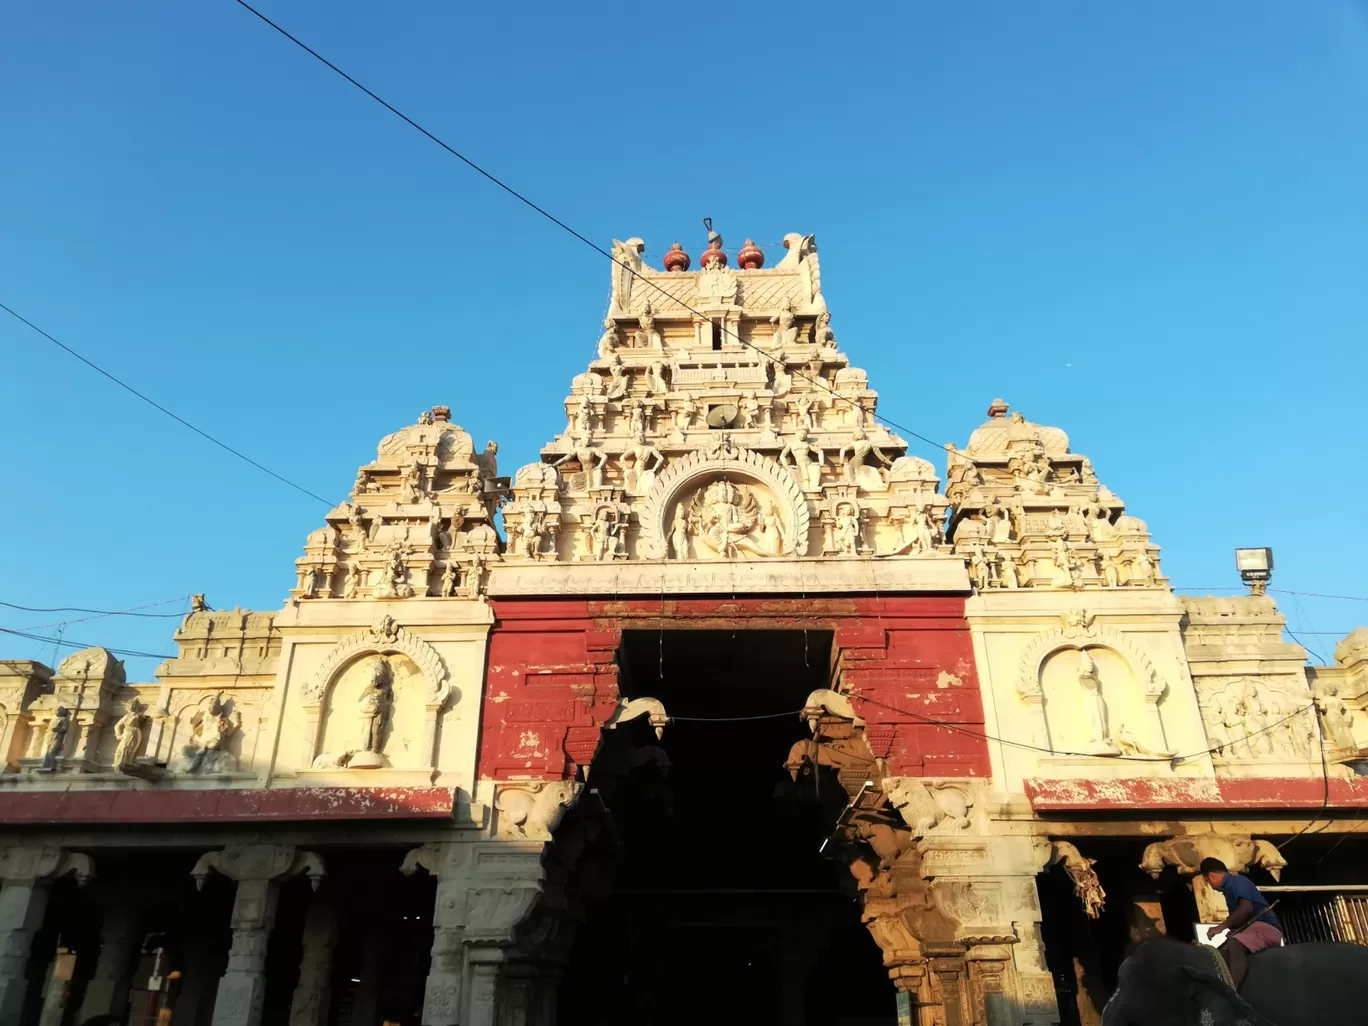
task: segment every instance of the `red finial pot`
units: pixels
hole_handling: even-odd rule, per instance
[[[707,268],[715,265],[726,267],[728,260],[727,255],[722,248],[722,238],[718,235],[714,234],[710,240],[708,247],[700,258],[700,267]]]
[[[688,253],[683,250],[680,242],[674,242],[664,257],[664,265],[667,271],[674,272],[680,272],[687,271],[692,263]]]
[[[742,269],[751,270],[762,268],[764,261],[764,255],[761,249],[755,245],[751,239],[746,239],[745,244],[737,255],[738,266]]]

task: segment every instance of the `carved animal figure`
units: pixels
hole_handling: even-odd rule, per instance
[[[548,838],[558,824],[568,805],[572,804],[578,792],[577,785],[570,781],[556,781],[538,785],[530,785],[528,789],[512,788],[502,790],[495,799],[495,806],[516,835]]]
[[[1103,1011],[1102,1026],[1150,1026],[1161,1023],[1173,1026],[1322,1026],[1362,1023],[1368,1002],[1368,947],[1348,944],[1305,943],[1270,949],[1251,956],[1249,973],[1239,993],[1225,983],[1219,971],[1214,950],[1160,937],[1142,941],[1120,967],[1117,987]]]
[[[967,812],[971,804],[967,795],[958,788],[942,781],[926,781],[905,777],[886,791],[890,800],[912,830],[913,839],[917,839],[939,828],[962,831],[972,824]]]

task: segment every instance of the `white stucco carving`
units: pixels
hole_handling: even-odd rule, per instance
[[[303,688],[303,698],[307,704],[317,705],[322,703],[333,680],[346,665],[367,654],[403,653],[422,669],[428,685],[427,703],[438,708],[444,704],[451,692],[449,672],[439,653],[429,644],[400,626],[389,615],[384,615],[372,628],[349,636],[329,650],[318,670]]]

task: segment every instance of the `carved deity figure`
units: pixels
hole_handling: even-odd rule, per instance
[[[353,494],[359,496],[368,492],[370,488],[370,472],[364,468],[358,470],[353,487]]]
[[[365,512],[364,508],[356,504],[350,504],[347,517],[355,539],[356,552],[364,551],[367,539],[367,531],[364,525],[363,517]]]
[[[598,354],[601,359],[608,359],[613,355],[619,343],[618,327],[612,317],[604,320],[604,331],[598,342]]]
[[[373,590],[374,597],[398,597],[405,598],[413,595],[413,589],[408,580],[409,572],[407,561],[409,554],[408,546],[401,543],[396,543],[389,546],[386,555],[387,562],[380,582]]]
[[[1331,687],[1317,697],[1317,704],[1325,734],[1335,749],[1342,751],[1357,750],[1358,746],[1353,734],[1351,714],[1337,688]]]
[[[451,597],[456,593],[457,575],[456,564],[449,558],[441,576],[439,587],[439,597]]]
[[[400,504],[411,504],[419,502],[424,493],[423,488],[424,468],[419,460],[414,460],[412,464],[407,467],[401,480],[399,500]]]
[[[354,563],[349,566],[343,585],[342,598],[356,598],[363,581],[364,573],[360,566]]]
[[[618,554],[619,536],[619,526],[611,510],[605,508],[600,510],[591,523],[588,531],[591,553],[595,561],[610,561]]]
[[[301,566],[298,571],[299,577],[298,588],[303,598],[310,598],[314,596],[316,590],[317,568],[312,566]]]
[[[1016,589],[1021,586],[1017,563],[1008,553],[1000,553],[998,564],[998,578],[1001,586],[1008,589]]]
[[[883,453],[881,449],[868,439],[866,432],[862,427],[856,426],[852,431],[852,441],[839,449],[838,458],[842,464],[844,477],[847,484],[858,484],[858,468],[864,465],[868,456],[872,454],[885,467],[891,466],[893,461]]]
[[[730,480],[715,480],[699,491],[689,500],[688,511],[689,532],[696,542],[695,553],[701,556],[699,546],[723,558],[733,558],[743,554],[764,556],[769,554],[766,545],[755,535],[762,522],[762,511],[755,493],[740,488]]]
[[[858,555],[860,551],[860,525],[859,514],[850,503],[843,503],[838,506],[834,519],[834,537],[836,552],[841,555]]]
[[[971,582],[978,591],[984,591],[990,586],[992,575],[992,566],[981,545],[975,544],[971,550],[969,559],[968,570]]]
[[[488,571],[486,554],[477,550],[471,556],[471,561],[465,571],[462,586],[463,594],[470,598],[478,598],[484,596],[486,591]]]
[[[540,559],[542,554],[541,549],[543,540],[548,533],[544,510],[532,509],[527,512],[519,528],[519,541],[523,556],[533,559]]]
[[[985,536],[987,541],[994,544],[1001,544],[1011,540],[1011,522],[1007,511],[995,496],[990,503],[983,509],[983,516],[985,527]]]
[[[362,728],[360,750],[379,754],[383,751],[384,733],[389,721],[393,700],[391,667],[387,660],[381,659],[375,666],[370,683],[363,691],[358,703],[359,712]]]
[[[768,540],[771,553],[777,555],[782,554],[785,550],[785,538],[783,522],[776,505],[772,502],[767,505],[762,522],[762,529],[766,539]]]
[[[1101,571],[1106,587],[1119,587],[1121,583],[1120,565],[1115,554],[1105,553],[1100,556]]]
[[[227,740],[238,728],[240,716],[235,712],[230,716],[221,695],[213,698],[207,708],[199,710],[191,719],[191,737],[184,749],[184,772],[220,773],[232,768],[232,757],[225,747]]]
[[[1130,583],[1151,586],[1155,584],[1156,568],[1153,560],[1147,550],[1141,548],[1130,560]]]
[[[744,429],[755,427],[760,408],[760,404],[753,390],[741,397],[739,404],[739,411],[741,418],[740,427]]]
[[[825,309],[818,313],[815,323],[813,341],[822,350],[834,350],[838,347],[835,336],[831,326],[831,316],[829,311]]]
[[[143,740],[143,732],[142,725],[144,708],[140,702],[135,699],[130,701],[124,714],[114,725],[114,734],[116,741],[113,762],[114,769],[120,772],[126,772],[133,768]]]
[[[665,378],[663,362],[656,361],[651,363],[647,376],[648,392],[652,394],[665,394],[669,389]]]
[[[65,755],[67,737],[70,727],[70,711],[64,707],[58,707],[53,717],[48,723],[40,771],[45,772],[54,772],[57,767],[57,760]]]
[[[814,407],[820,408],[823,404],[810,395],[804,394],[797,397],[792,404],[799,433],[805,435],[813,433],[816,429]]]
[[[675,559],[688,559],[689,529],[687,512],[684,504],[680,503],[675,507],[672,524],[670,538],[672,554]]]
[[[903,525],[903,540],[906,551],[911,554],[925,554],[931,552],[935,543],[936,531],[928,510],[924,505],[909,510]]]
[[[797,341],[798,331],[791,303],[787,302],[778,314],[770,318],[770,323],[775,326],[772,336],[772,344],[777,350],[793,346]]]
[[[673,411],[676,431],[682,434],[691,428],[699,410],[697,402],[691,397],[687,397]]]
[[[1090,460],[1085,457],[1081,459],[1080,477],[1083,484],[1097,484],[1098,480]]]
[[[606,459],[605,454],[590,443],[588,434],[578,436],[571,451],[552,463],[552,466],[558,467],[572,459],[577,460],[585,474],[589,488],[596,489],[602,487],[603,477],[602,469]]]
[[[631,376],[627,374],[619,357],[615,353],[609,368],[609,379],[605,394],[608,399],[621,399],[626,396],[631,386]]]
[[[591,433],[595,426],[595,410],[592,398],[587,394],[582,394],[573,413],[569,433],[573,435],[586,435]]]
[[[648,302],[639,320],[640,333],[645,336],[645,343],[648,347],[659,349],[663,347],[662,337],[655,327],[655,321],[651,304]]]
[[[787,395],[792,385],[792,375],[786,370],[786,351],[781,347],[775,353],[772,361],[773,377],[771,391],[775,397],[781,397]]]
[[[781,465],[794,467],[802,487],[810,490],[820,489],[821,471],[825,461],[825,453],[808,438],[800,434],[792,436],[779,453],[777,460]]]
[[[1079,659],[1078,680],[1082,696],[1082,706],[1090,744],[1110,749],[1115,748],[1108,733],[1106,707],[1095,663],[1086,650],[1079,649]]]
[[[643,431],[639,430],[633,434],[632,443],[625,450],[623,456],[624,465],[630,461],[632,479],[628,486],[629,490],[635,490],[640,480],[641,475],[658,470],[666,464],[666,458],[657,448],[649,444]]]

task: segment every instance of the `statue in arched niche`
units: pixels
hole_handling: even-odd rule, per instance
[[[383,750],[384,736],[389,720],[393,702],[392,681],[392,672],[389,662],[383,658],[375,665],[370,682],[362,693],[359,703],[362,731],[360,750],[380,754]]]
[[[1111,739],[1107,723],[1107,709],[1095,662],[1086,649],[1079,649],[1078,681],[1082,696],[1082,703],[1090,748],[1099,754],[1114,754],[1118,752],[1115,742]]]

